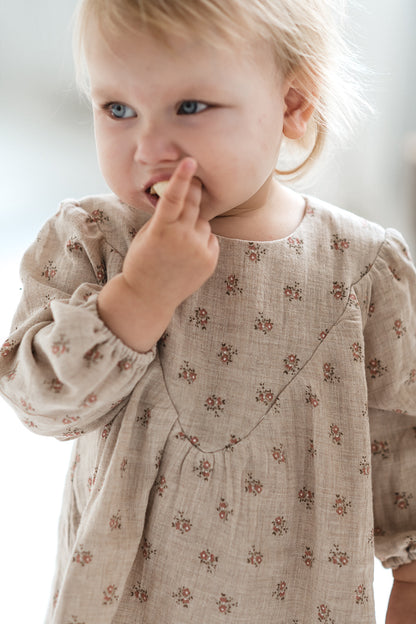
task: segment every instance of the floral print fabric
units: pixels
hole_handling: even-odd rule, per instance
[[[388,568],[416,559],[416,489],[414,480],[416,441],[416,273],[401,235],[310,198],[303,221],[291,237],[260,243],[219,237],[221,250],[218,268],[202,288],[179,306],[165,334],[149,353],[139,354],[128,348],[104,326],[96,311],[96,299],[101,285],[120,271],[129,243],[147,218],[110,195],[65,202],[56,216],[46,224],[21,263],[24,291],[11,334],[1,349],[0,387],[26,426],[37,433],[75,441],[64,494],[56,577],[47,622],[57,624],[171,624],[231,622],[293,623],[374,623],[372,586],[374,550]]]

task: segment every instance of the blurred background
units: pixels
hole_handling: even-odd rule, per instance
[[[76,0],[0,1],[0,308],[0,345],[7,336],[13,312],[21,295],[18,269],[20,257],[47,218],[54,214],[61,199],[108,191],[96,163],[91,116],[87,106],[77,94],[74,84],[71,51],[71,19]],[[347,147],[321,166],[316,177],[302,189],[381,224],[402,230],[416,257],[416,60],[416,1],[410,0],[362,0],[350,10],[349,32],[367,66],[372,70],[368,98],[376,110]],[[42,624],[45,613],[54,566],[58,518],[71,444],[34,436],[23,427],[4,401],[0,399],[2,438],[0,466],[3,511],[0,515],[0,533],[2,537],[2,619],[9,624]],[[375,586],[378,624],[383,624],[391,583],[391,574],[376,561]]]

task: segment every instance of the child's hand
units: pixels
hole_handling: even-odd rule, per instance
[[[416,621],[416,561],[410,564],[404,565],[394,571],[395,579],[390,597],[388,609],[386,617],[386,624],[414,624]]]
[[[178,166],[171,178],[164,194],[159,200],[152,218],[138,233],[130,246],[123,265],[123,277],[139,297],[144,296],[150,303],[156,300],[161,301],[172,311],[185,299],[199,288],[214,273],[219,253],[218,241],[212,233],[209,222],[200,217],[201,183],[192,177],[196,170],[196,162],[190,158],[185,158]]]
[[[171,178],[165,193],[158,201],[154,215],[136,235],[126,255],[122,272],[110,280],[102,289],[98,298],[98,311],[103,321],[125,344],[139,352],[147,352],[163,334],[171,319],[177,306],[203,284],[214,271],[218,260],[219,250],[218,240],[212,232],[208,221],[200,217],[201,183],[192,177],[196,170],[196,161],[186,157],[178,166]]]

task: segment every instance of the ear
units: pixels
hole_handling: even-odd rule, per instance
[[[308,122],[314,110],[314,106],[302,92],[301,88],[296,83],[296,81],[291,81],[287,87],[284,99],[285,105],[285,109],[283,127],[283,134],[290,139],[298,139],[304,136],[306,132]]]

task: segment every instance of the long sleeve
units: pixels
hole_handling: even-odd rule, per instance
[[[386,239],[371,272],[373,277],[371,300],[368,304],[368,319],[365,332],[365,353],[372,448],[372,467],[374,506],[375,547],[376,553],[385,567],[396,567],[416,559],[416,271],[402,236],[393,230],[388,229]]]
[[[65,204],[53,218],[48,221],[22,260],[21,269],[23,295],[13,321],[13,330],[1,349],[0,366],[0,391],[14,407],[25,426],[39,434],[55,436],[59,439],[73,439],[105,423],[129,395],[155,356],[155,349],[143,355],[130,349],[109,330],[98,316],[96,303],[101,286],[114,275],[121,271],[123,256],[108,240],[99,225],[105,216],[98,210],[90,214],[75,202]]]

